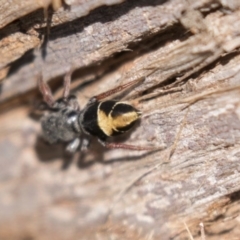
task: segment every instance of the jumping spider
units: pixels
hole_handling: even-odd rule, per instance
[[[86,149],[89,143],[88,135],[97,137],[100,143],[107,148],[118,148],[134,150],[154,150],[150,147],[144,147],[119,143],[106,142],[108,138],[114,136],[122,134],[131,129],[141,116],[141,112],[128,103],[114,100],[103,100],[106,98],[114,94],[122,91],[136,84],[140,80],[135,80],[100,94],[91,98],[85,107],[81,110],[77,99],[75,95],[69,95],[71,78],[71,73],[67,73],[64,78],[64,85],[63,96],[55,101],[48,85],[43,81],[42,77],[39,78],[38,83],[40,91],[47,106],[48,111],[47,114],[42,117],[41,121],[43,136],[49,143],[63,142],[68,143],[67,147],[67,151],[74,153],[81,145],[81,150]]]

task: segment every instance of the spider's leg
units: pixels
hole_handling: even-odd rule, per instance
[[[72,140],[67,146],[67,149],[66,147],[67,152],[71,153],[75,153],[80,145],[81,144],[81,140],[80,138],[76,138]]]
[[[70,90],[71,78],[71,77],[73,70],[70,70],[69,73],[68,71],[64,77],[64,85],[63,94],[63,98],[66,98],[64,99],[68,98]]]
[[[144,146],[140,146],[132,145],[121,143],[112,143],[104,142],[100,140],[99,141],[100,143],[107,148],[112,149],[125,149],[141,151],[150,151],[161,150],[165,148],[165,146],[156,147]]]
[[[126,89],[134,85],[143,79],[136,79],[138,80],[134,80],[125,84],[121,85],[117,87],[107,91],[95,96],[94,97],[89,100],[91,101],[100,101],[116,93],[121,92]]]
[[[89,138],[83,138],[82,142],[81,149],[82,152],[86,152],[88,150],[90,143],[91,142]]]
[[[43,80],[42,76],[41,74],[38,78],[38,83],[39,89],[43,96],[44,101],[46,102],[49,107],[53,106],[54,102],[54,99],[51,91],[48,85],[49,84],[46,84]]]

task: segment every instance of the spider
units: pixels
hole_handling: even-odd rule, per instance
[[[138,146],[121,143],[108,142],[107,139],[113,136],[122,134],[130,130],[141,117],[141,112],[130,104],[126,102],[113,100],[105,100],[107,97],[127,89],[137,83],[140,80],[135,80],[100,94],[91,98],[82,110],[75,95],[70,95],[71,71],[64,76],[64,85],[63,96],[55,101],[48,85],[43,80],[40,76],[38,80],[38,85],[44,101],[47,105],[47,112],[41,119],[42,130],[44,139],[51,144],[59,142],[63,142],[67,143],[66,151],[73,153],[81,146],[81,151],[87,148],[89,144],[89,135],[97,137],[100,143],[107,148],[118,148],[134,150],[153,150],[153,147],[148,147]]]

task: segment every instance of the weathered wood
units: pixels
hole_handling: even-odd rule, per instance
[[[1,52],[0,70],[5,67],[14,61],[19,58],[30,49],[35,49],[39,48],[42,42],[40,38],[39,32],[35,30],[41,28],[46,28],[46,21],[43,10],[41,10],[25,17],[20,20],[1,30],[0,31],[0,35],[2,39],[0,48]],[[47,8],[50,4],[51,0],[33,0],[17,1],[19,0],[11,1],[0,1],[0,28],[1,28],[15,20],[28,14],[40,8]],[[123,0],[110,0],[112,1],[99,0],[88,2],[90,1],[76,1],[72,2],[68,1],[71,6],[70,10],[65,11],[63,7],[57,11],[53,13],[49,13],[51,16],[51,26],[55,26],[72,21],[86,15],[91,11],[103,5],[111,5],[123,2]],[[19,46],[20,43],[23,46]]]
[[[42,65],[45,79],[51,79],[65,73],[75,60],[79,63],[73,85],[82,108],[90,97],[126,81],[143,78],[142,82],[124,97],[134,100],[139,97],[143,100],[135,105],[143,111],[143,118],[138,127],[122,139],[129,143],[143,145],[167,145],[165,150],[149,154],[137,152],[120,150],[108,151],[94,141],[85,157],[80,161],[69,162],[70,157],[65,155],[61,145],[48,146],[37,137],[41,133],[39,123],[29,116],[29,110],[37,99],[36,91],[29,92],[36,84],[33,77],[37,74],[37,67],[33,65],[42,61],[40,56],[28,62],[24,57],[18,67],[10,65],[11,74],[3,81],[0,108],[5,109],[0,116],[0,239],[140,239],[190,239],[187,227],[195,240],[200,238],[200,222],[204,224],[206,239],[232,239],[240,237],[238,217],[240,210],[239,192],[240,170],[240,106],[239,102],[240,84],[239,26],[240,20],[240,10],[218,9],[208,1],[203,2],[194,10],[181,1],[174,0],[165,2],[152,1],[133,3],[129,1],[112,7],[95,11],[87,17],[66,25],[77,31],[73,35],[61,25],[51,29],[52,37],[48,45],[46,58]],[[199,13],[203,6],[209,9],[204,20]],[[117,55],[116,52],[125,50],[132,45],[133,52]],[[89,20],[100,15],[105,20],[101,23]],[[75,86],[93,79],[95,80],[79,87]],[[81,22],[82,26],[80,33],[76,28]],[[69,41],[63,50],[58,47]],[[67,54],[68,58],[60,59],[61,54]],[[118,13],[117,18],[108,19]],[[181,9],[187,11],[181,15]],[[14,103],[20,99],[19,105]],[[115,58],[109,58],[115,53]],[[113,66],[112,71],[106,71]],[[102,66],[95,65],[102,62]]]
[[[12,0],[10,1],[0,0],[0,28],[1,28],[14,21],[24,16],[41,8],[47,8],[57,0],[23,0],[25,1]],[[71,21],[86,15],[91,11],[101,6],[106,5],[110,6],[116,4],[123,2],[125,0],[96,0],[92,1],[76,0],[63,0],[65,4],[69,7],[74,9],[74,11],[64,11],[63,7],[53,14],[52,23],[53,25],[57,25],[64,22]]]
[[[92,65],[98,65],[115,54],[119,52],[129,51],[131,49],[130,44],[139,42],[142,38],[146,38],[171,26],[181,17],[181,13],[190,6],[181,0],[170,1],[163,4],[161,0],[156,0],[152,2],[142,0],[137,2],[129,1],[114,7],[108,7],[96,10],[90,15],[82,19],[77,19],[69,23],[59,25],[51,29],[50,40],[46,49],[47,54],[44,60],[42,58],[43,51],[36,50],[30,52],[24,57],[15,63],[10,70],[10,75],[7,82],[3,86],[0,101],[4,100],[20,93],[19,88],[29,90],[36,86],[36,78],[40,71],[44,74],[44,79],[48,80],[62,75],[67,72],[70,68],[83,70]],[[199,7],[206,3],[205,1],[201,1],[196,5]],[[104,71],[100,66],[95,72]],[[191,7],[195,7],[196,4],[194,0]],[[163,35],[163,41],[169,38]],[[69,21],[68,17],[63,21]],[[26,79],[32,80],[26,83]],[[29,25],[24,22],[25,27]],[[69,51],[69,45],[72,45]],[[41,32],[45,32],[44,28]],[[97,72],[95,76],[99,76]]]

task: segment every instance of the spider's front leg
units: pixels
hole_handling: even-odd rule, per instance
[[[48,84],[43,81],[42,75],[39,75],[38,80],[38,86],[41,93],[42,93],[44,102],[46,102],[49,107],[52,107],[54,103],[55,102],[51,91],[48,85]]]
[[[53,97],[52,91],[50,89],[47,83],[43,81],[42,75],[39,75],[38,80],[38,85],[39,89],[43,96],[44,101],[46,102],[49,107],[51,107],[54,105],[55,101]],[[64,82],[63,95],[63,99],[68,99],[70,91],[71,77],[73,71],[71,69],[69,72],[68,71],[64,77]]]

